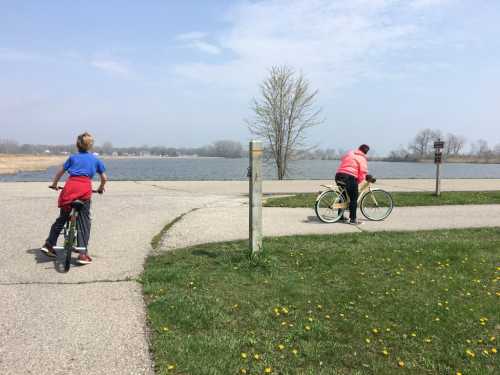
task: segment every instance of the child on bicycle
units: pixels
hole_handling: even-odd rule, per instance
[[[368,145],[362,144],[357,150],[353,150],[342,156],[340,165],[336,171],[335,180],[337,184],[345,186],[348,195],[350,200],[349,207],[350,217],[349,224],[358,225],[363,223],[358,221],[356,217],[358,193],[358,185],[365,180],[368,172],[366,155],[370,149]],[[339,220],[347,223],[347,218],[343,217]]]
[[[104,187],[107,181],[107,177],[105,173],[105,167],[102,161],[88,151],[92,149],[94,141],[92,135],[86,132],[77,136],[76,146],[79,153],[72,154],[54,176],[53,183],[48,187],[57,190],[60,178],[67,172],[69,176],[59,196],[58,203],[60,210],[60,214],[51,227],[49,235],[41,249],[44,254],[50,257],[56,257],[56,253],[54,249],[59,235],[65,224],[68,220],[71,210],[71,203],[76,200],[82,200],[84,204],[79,213],[77,222],[78,238],[78,242],[77,246],[81,249],[77,262],[80,264],[89,264],[93,261],[88,254],[87,247],[89,241],[91,224],[90,212],[92,189],[92,179],[97,172],[100,177],[100,185],[97,191],[101,195],[104,191]]]

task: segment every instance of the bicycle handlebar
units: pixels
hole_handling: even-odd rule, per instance
[[[48,186],[48,188],[56,191],[61,190],[64,188],[60,186],[55,187],[51,186]],[[92,190],[92,194],[93,193],[103,194],[105,192],[99,192],[99,190]]]

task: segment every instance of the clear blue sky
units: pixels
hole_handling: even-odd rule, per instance
[[[469,142],[483,137],[492,146],[500,142],[500,0],[285,0],[251,1],[208,0],[202,1],[128,1],[66,0],[38,1],[0,0],[0,138],[11,138],[23,143],[71,143],[78,132],[85,130],[95,133],[98,143],[109,141],[116,145],[198,146],[219,139],[232,139],[246,142],[250,137],[243,120],[251,116],[249,108],[252,97],[258,95],[258,85],[273,64],[287,64],[304,73],[319,91],[318,104],[323,108],[324,124],[310,132],[309,142],[323,147],[348,148],[367,142],[381,154],[407,143],[419,129],[429,127],[466,136]]]

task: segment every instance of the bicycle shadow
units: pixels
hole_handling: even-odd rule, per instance
[[[324,224],[314,215],[309,215],[311,216],[306,216],[308,217],[301,222],[305,223],[320,224]]]
[[[52,262],[54,265],[54,269],[59,273],[66,273],[64,269],[65,255],[64,250],[60,250],[56,252],[57,256],[56,258],[49,257],[42,252],[39,247],[34,249],[30,249],[26,250],[26,253],[33,255],[36,263],[39,264],[47,264]],[[71,267],[77,267],[82,266],[77,263],[75,258],[72,258],[71,263]]]

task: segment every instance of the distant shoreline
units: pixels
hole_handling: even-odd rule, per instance
[[[12,175],[22,172],[43,171],[55,165],[62,164],[67,157],[63,155],[30,155],[8,154],[0,154],[0,175]]]

